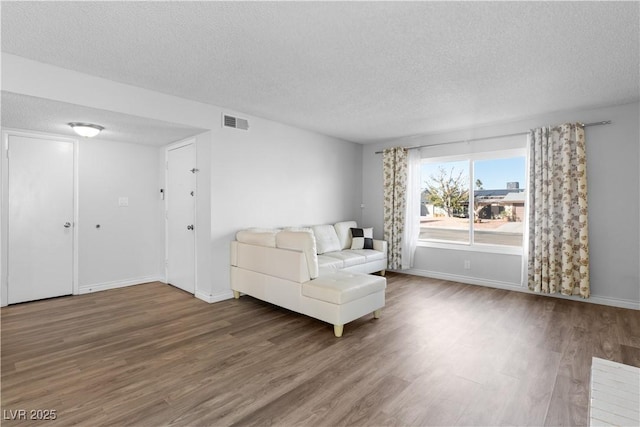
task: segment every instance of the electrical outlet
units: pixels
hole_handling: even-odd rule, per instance
[[[468,269],[467,270],[471,268],[470,265],[470,260],[464,260],[464,269]]]

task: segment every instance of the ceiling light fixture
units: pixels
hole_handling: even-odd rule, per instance
[[[89,138],[98,135],[105,128],[99,125],[86,123],[72,122],[68,124],[78,135]]]

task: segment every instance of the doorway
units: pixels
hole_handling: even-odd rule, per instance
[[[76,141],[68,139],[9,132],[5,134],[7,208],[6,237],[6,275],[7,303],[12,304],[72,294],[74,290],[75,232],[76,219],[75,198],[75,161]]]
[[[197,177],[195,140],[190,140],[168,146],[166,154],[166,192],[165,196],[167,240],[166,245],[166,272],[167,282],[172,285],[192,294],[195,294],[196,283],[195,270],[195,214]]]

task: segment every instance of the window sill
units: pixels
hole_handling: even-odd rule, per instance
[[[470,252],[479,252],[523,256],[523,247],[499,245],[476,244],[472,245],[467,243],[455,243],[440,241],[426,241],[418,241],[417,246],[418,247],[434,248],[439,249],[454,250]]]

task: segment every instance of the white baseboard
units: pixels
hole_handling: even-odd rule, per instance
[[[531,294],[590,303],[630,309],[640,310],[640,302],[637,301],[592,295],[586,299],[576,296],[567,296],[560,294],[548,294],[532,292],[527,288],[518,283],[514,283],[504,282],[487,279],[481,279],[473,277],[416,269],[409,269],[407,270],[397,270],[396,273],[404,273],[419,276],[462,283],[489,287],[515,291]]]
[[[195,296],[197,298],[209,303],[213,303],[233,298],[233,292],[230,290],[221,292],[212,295],[206,294],[202,292],[196,291]]]
[[[640,310],[640,302],[631,300],[620,299],[608,297],[604,297],[591,295],[587,300],[581,299],[583,301],[592,303],[617,307],[631,309]]]
[[[164,283],[166,283],[164,276],[148,276],[139,278],[119,281],[115,281],[89,285],[85,285],[80,288],[78,294],[84,294],[106,290],[119,288],[157,281]],[[195,297],[208,303],[213,303],[233,298],[233,293],[230,289],[226,291],[220,292],[210,295],[200,291],[195,291]]]
[[[150,282],[159,281],[163,281],[163,278],[159,276],[147,276],[138,278],[123,280],[114,281],[101,283],[81,286],[78,291],[78,294],[84,294],[106,290],[119,288],[141,284]]]
[[[469,276],[465,276],[425,270],[413,269],[406,270],[400,270],[395,272],[401,273],[405,273],[420,276],[469,284],[489,287],[510,290],[521,291],[525,291],[519,283],[514,283],[491,280],[492,279],[481,279]]]

